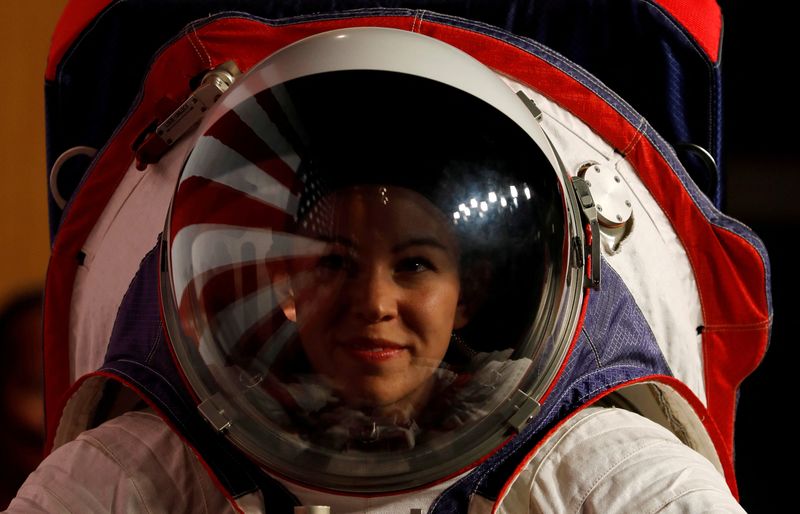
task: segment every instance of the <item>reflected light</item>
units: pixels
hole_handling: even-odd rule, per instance
[[[509,206],[509,201],[505,196],[499,195],[494,191],[486,192],[485,200],[481,198],[485,195],[479,194],[464,203],[458,204],[458,210],[452,214],[454,220],[466,220],[473,215],[472,209],[477,211],[477,218],[485,218],[490,215],[491,210],[490,208],[491,204],[500,203],[500,207],[505,208]],[[512,209],[519,206],[520,189],[526,200],[532,199],[532,192],[527,184],[522,183],[519,189],[514,185],[507,186],[513,204]]]

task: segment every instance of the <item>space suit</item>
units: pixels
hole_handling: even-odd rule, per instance
[[[677,235],[632,165],[576,116],[523,83],[434,38],[386,28],[351,28],[324,32],[285,47],[251,68],[206,112],[194,133],[148,169],[148,174],[116,189],[117,205],[96,225],[98,257],[108,228],[142,211],[131,206],[155,189],[166,208],[156,243],[137,263],[112,322],[82,329],[108,331],[107,346],[75,357],[72,373],[79,377],[56,435],[57,449],[27,481],[9,511],[201,511],[284,512],[296,507],[344,512],[512,512],[706,510],[742,511],[731,494],[732,470],[722,442],[697,395],[705,394],[701,352],[695,344],[701,311],[687,254],[671,245]]]

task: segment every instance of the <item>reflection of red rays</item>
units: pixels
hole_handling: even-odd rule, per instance
[[[254,228],[268,228],[281,231],[287,231],[293,222],[292,215],[274,206],[265,203],[238,190],[203,177],[191,176],[181,183],[176,194],[171,223],[171,243],[182,228],[198,224],[218,224]]]
[[[266,313],[254,324],[245,331],[238,340],[232,345],[226,365],[234,364],[244,369],[248,369],[253,361],[258,355],[266,344],[271,341],[274,334],[280,329],[282,325],[288,321],[283,312],[280,308],[275,308],[270,312]]]
[[[204,319],[210,328],[218,326],[218,315],[230,306],[242,301],[249,296],[265,288],[274,288],[278,276],[284,281],[289,268],[294,273],[313,268],[318,257],[305,255],[232,264],[207,271],[194,277],[186,286],[179,302],[180,317],[184,322],[184,330],[198,342],[200,334],[193,326],[186,326],[189,319]]]
[[[232,109],[222,116],[205,134],[218,140],[264,171],[288,189],[294,194],[298,194],[302,188],[302,184],[298,179],[294,171],[276,154],[274,150],[249,127]]]
[[[274,95],[272,87],[259,93],[254,96],[260,107],[266,112],[269,119],[275,125],[279,132],[294,150],[299,157],[303,152],[304,146],[295,131],[293,126],[289,120],[284,109]]]

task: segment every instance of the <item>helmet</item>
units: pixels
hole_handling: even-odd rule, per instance
[[[162,303],[171,346],[202,413],[247,455],[272,474],[331,491],[370,493],[400,491],[440,480],[474,465],[524,425],[555,379],[567,353],[581,307],[583,280],[570,252],[580,224],[564,171],[530,109],[494,72],[461,51],[430,37],[393,29],[363,28],[325,32],[284,48],[251,69],[220,100],[207,115],[186,158],[164,232],[166,264],[162,266]]]

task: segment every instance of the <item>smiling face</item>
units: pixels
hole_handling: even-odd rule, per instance
[[[460,285],[458,265],[458,246],[443,214],[421,195],[405,188],[367,186],[342,189],[327,196],[326,203],[331,206],[334,222],[330,230],[310,235],[327,243],[326,249],[308,269],[294,270],[290,279],[291,291],[283,307],[288,318],[296,322],[302,346],[314,370],[323,375],[348,403],[381,411],[416,409],[425,403],[432,381],[432,375],[447,351],[452,331],[467,324],[465,310],[459,301]]]

